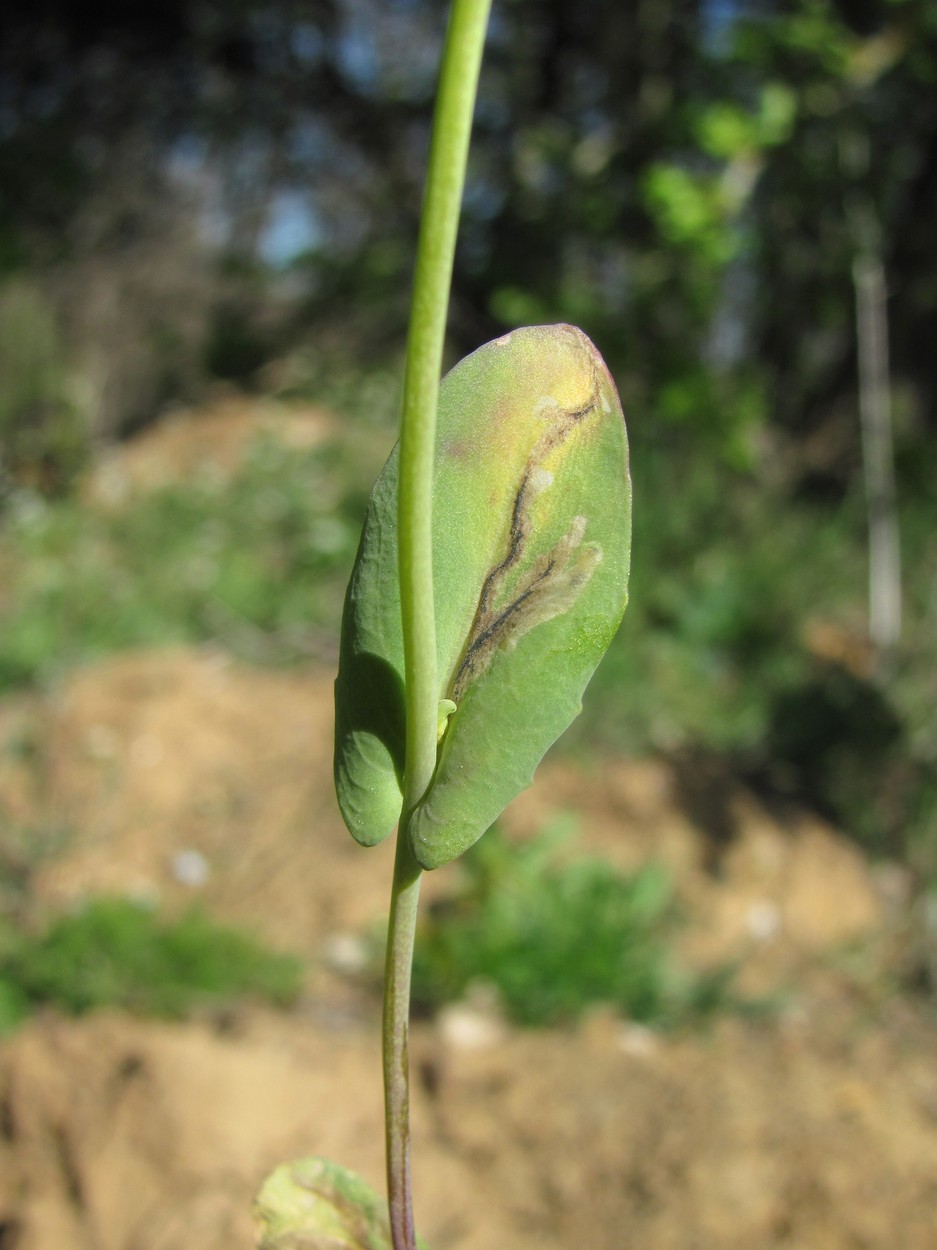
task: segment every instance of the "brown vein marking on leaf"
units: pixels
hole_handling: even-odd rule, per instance
[[[509,531],[508,550],[503,560],[488,573],[484,581],[470,638],[474,638],[481,620],[490,612],[492,603],[505,576],[521,557],[529,534],[530,523],[529,504],[532,477],[548,454],[564,441],[577,424],[598,408],[594,375],[589,400],[577,409],[565,410],[558,413],[558,420],[543,433],[527,459],[515,497]]]
[[[548,454],[564,441],[577,424],[598,408],[594,385],[588,402],[577,409],[563,411],[538,441],[527,460],[514,500],[505,556],[485,577],[468,641],[451,686],[451,698],[458,704],[469,685],[488,669],[497,649],[515,645],[518,639],[536,625],[553,618],[569,608],[601,559],[601,549],[593,543],[581,548],[586,522],[584,517],[575,517],[570,530],[550,551],[535,562],[511,602],[500,609],[495,606],[498,594],[508,573],[520,560],[528,544],[531,526],[530,505],[533,476]]]

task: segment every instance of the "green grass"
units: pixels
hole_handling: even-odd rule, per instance
[[[609,1004],[634,1021],[671,1026],[725,1004],[728,974],[725,970],[707,978],[696,977],[680,968],[671,953],[677,916],[668,875],[661,867],[650,865],[631,875],[623,875],[601,860],[560,856],[556,836],[543,836],[519,847],[507,844],[495,828],[464,858],[468,886],[456,902],[429,912],[418,931],[413,977],[413,997],[417,1010],[429,1012],[461,997],[474,982],[493,984],[507,1017],[520,1025],[541,1027],[574,1021],[593,1003]]]
[[[0,939],[0,1031],[8,1031],[41,1005],[53,1005],[68,1013],[81,1014],[104,1007],[120,1008],[143,1016],[180,1017],[200,1005],[229,1001],[250,994],[283,1006],[295,1000],[300,990],[302,967],[297,957],[269,951],[238,930],[220,927],[195,910],[172,922],[163,921],[151,910],[119,897],[95,899],[75,913],[58,917],[38,936],[9,928]]]
[[[801,639],[805,622],[815,616],[862,630],[864,619],[865,564],[863,514],[856,502],[792,507],[780,494],[714,463],[682,463],[640,448],[636,450],[635,529],[630,604],[622,629],[589,691],[584,728],[617,744],[627,740],[642,748],[669,750],[701,742],[718,751],[736,751],[760,742],[768,728],[774,697],[802,680],[811,662]]]
[[[79,663],[126,647],[217,640],[255,661],[289,661],[334,648],[344,587],[356,546],[366,499],[357,459],[350,450],[333,444],[301,454],[268,441],[258,445],[241,474],[228,484],[204,481],[161,490],[112,513],[81,506],[76,500],[52,502],[22,495],[7,513],[0,538],[0,690],[42,682]]]

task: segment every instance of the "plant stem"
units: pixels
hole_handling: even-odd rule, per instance
[[[436,417],[450,285],[474,104],[490,0],[454,0],[444,46],[414,277],[404,388],[400,451],[398,513],[400,591],[403,628],[407,720],[404,812],[419,802],[432,777],[436,757],[438,698],[431,559],[433,467]]]
[[[402,823],[397,839],[385,966],[383,1012],[383,1051],[386,1157],[390,1223],[395,1250],[414,1250],[415,1238],[411,1193],[408,1042],[410,986],[415,930],[422,872],[411,853],[405,827]]]
[[[432,498],[436,416],[451,276],[477,85],[491,0],[453,0],[443,52],[415,270],[404,385],[398,488],[399,577],[405,664],[406,755],[403,785],[403,814],[398,834],[388,933],[383,1026],[387,1175],[393,1250],[415,1250],[409,1163],[409,1083],[407,1047],[411,966],[421,873],[408,847],[409,818],[431,781],[436,762],[438,697],[432,567]]]

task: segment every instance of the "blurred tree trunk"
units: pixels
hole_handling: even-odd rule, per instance
[[[900,540],[896,508],[888,349],[887,298],[884,269],[880,256],[871,251],[857,256],[853,272],[856,294],[860,419],[869,535],[869,635],[876,647],[885,653],[899,642],[901,630],[901,595]]]

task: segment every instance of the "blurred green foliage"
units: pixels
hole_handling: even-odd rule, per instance
[[[764,427],[801,437],[856,400],[853,262],[862,249],[879,252],[895,295],[889,307],[895,377],[912,398],[913,438],[933,437],[937,370],[930,347],[937,327],[931,222],[937,209],[936,8],[924,0],[772,0],[754,5],[714,5],[708,0],[661,0],[649,9],[599,0],[534,0],[496,7],[488,39],[450,317],[453,358],[517,323],[566,319],[583,325],[620,379],[626,408],[689,427],[707,448],[739,467]],[[0,84],[8,113],[0,140],[0,283],[39,276],[81,391],[95,395],[84,409],[92,434],[128,429],[151,418],[165,399],[196,394],[208,375],[258,383],[264,369],[298,349],[370,364],[397,358],[403,338],[437,56],[447,1],[311,0],[271,6],[260,0],[170,0],[157,8],[41,0],[7,8],[0,19]],[[825,471],[842,487],[857,476],[859,439],[855,427]]]
[[[64,344],[55,309],[38,285],[23,277],[0,288],[0,469],[13,478],[24,475],[43,491],[57,493],[72,485],[78,472],[87,464],[90,448],[84,416],[71,390]]]
[[[77,1014],[105,1007],[121,1008],[142,1015],[178,1017],[198,1006],[223,1003],[251,994],[283,1006],[295,1001],[301,986],[302,966],[297,958],[268,950],[243,933],[219,926],[195,910],[172,922],[162,921],[152,909],[123,898],[92,899],[77,911],[57,917],[42,933],[32,934],[21,928],[4,927],[0,934],[0,1031],[7,1031],[43,1004]]]
[[[726,1004],[730,973],[726,968],[702,978],[680,970],[671,953],[677,914],[668,877],[662,868],[650,864],[628,877],[601,860],[570,857],[559,852],[565,834],[560,828],[520,845],[510,845],[495,827],[464,858],[465,888],[455,901],[430,910],[418,929],[413,969],[413,998],[417,1010],[434,1010],[463,996],[469,987],[480,982],[494,987],[507,1017],[522,1026],[545,1026],[574,1021],[591,1005],[606,1003],[636,1022],[671,1026]]]
[[[866,547],[864,501],[856,491],[842,500],[790,496],[783,478],[775,483],[713,463],[639,445],[635,457],[635,523],[631,600],[622,628],[586,693],[584,713],[564,740],[568,750],[699,752],[720,756],[742,777],[774,798],[797,801],[819,811],[875,854],[890,854],[909,862],[925,881],[937,876],[937,639],[933,627],[933,585],[915,571],[937,566],[934,488],[905,501],[902,516],[905,560],[910,571],[903,644],[883,667],[865,638]]]
[[[0,540],[3,586],[0,592],[0,688],[42,680],[78,662],[128,646],[217,639],[259,661],[296,660],[335,647],[335,624],[366,501],[359,460],[349,449],[332,443],[305,454],[290,451],[271,440],[257,445],[242,472],[229,481],[211,478],[161,489],[117,508],[88,506],[75,499],[52,503],[33,493],[21,493],[11,503]]]

